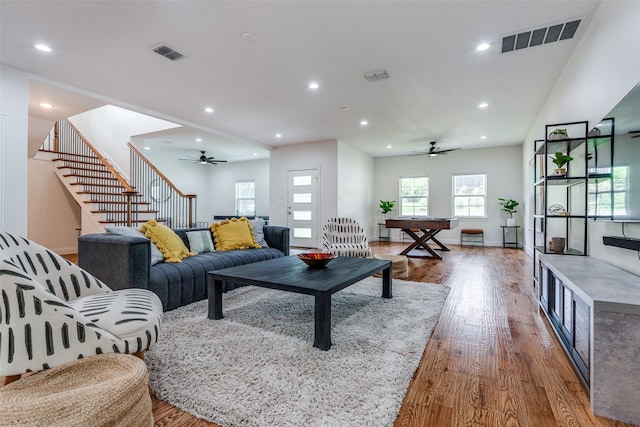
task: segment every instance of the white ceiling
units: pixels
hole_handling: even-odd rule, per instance
[[[36,124],[59,113],[62,117],[109,103],[186,125],[187,136],[169,132],[151,137],[148,143],[192,155],[205,148],[208,155],[238,160],[267,156],[269,150],[280,145],[338,138],[373,156],[403,155],[427,150],[429,140],[436,140],[442,149],[521,144],[600,2],[596,1],[208,1],[0,1],[0,6],[0,57],[2,64],[33,74],[37,83],[31,86],[30,114]],[[575,38],[503,54],[500,53],[502,36],[571,20],[583,18]],[[162,43],[185,55],[174,63],[150,50]],[[367,83],[362,74],[384,68],[391,78]],[[42,98],[57,106],[45,114],[37,110]],[[46,43],[54,50],[48,54],[35,50],[33,43]],[[248,44],[241,35],[247,31],[256,35],[256,41]],[[481,42],[491,43],[490,49],[481,53],[474,49]],[[315,92],[306,87],[313,80],[321,85]],[[206,135],[204,144],[195,144],[195,135]],[[213,115],[203,112],[205,105],[215,108]],[[476,108],[483,101],[490,105],[485,109]]]

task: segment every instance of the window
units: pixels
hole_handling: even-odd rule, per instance
[[[612,170],[612,180],[606,179],[599,180],[597,179],[589,180],[588,193],[588,215],[597,217],[602,216],[607,217],[614,216],[623,217],[628,215],[628,207],[627,194],[629,190],[629,166],[615,166]]]
[[[255,180],[246,180],[244,181],[236,181],[235,188],[236,210],[236,216],[255,216]]]
[[[400,216],[428,216],[428,209],[429,177],[413,177],[411,178],[400,178]]]
[[[453,175],[453,187],[454,217],[486,217],[486,174],[476,174],[472,175]]]

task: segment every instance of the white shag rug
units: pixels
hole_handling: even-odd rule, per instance
[[[227,427],[246,426],[391,426],[395,420],[410,381],[439,317],[449,290],[446,286],[398,280],[393,280],[393,299],[382,299],[382,279],[370,277],[332,295],[332,348],[327,352],[313,347],[314,323],[314,297],[256,287],[245,287],[223,294],[223,320],[207,319],[207,300],[165,313],[160,339],[145,356],[149,371],[151,387],[157,397],[194,415]]]

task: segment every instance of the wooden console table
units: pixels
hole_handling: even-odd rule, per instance
[[[538,297],[540,306],[561,342],[570,360],[589,389],[591,410],[596,415],[640,425],[640,407],[638,403],[638,385],[640,381],[640,370],[638,363],[640,356],[640,278],[592,257],[540,254],[540,264]]]
[[[399,228],[413,239],[413,242],[399,254],[417,258],[428,258],[443,259],[433,248],[429,246],[428,241],[432,241],[437,245],[439,250],[446,251],[450,251],[447,247],[434,237],[442,230],[445,229],[452,229],[458,226],[458,218],[398,218],[394,219],[387,219],[385,222],[387,228]],[[418,247],[425,250],[432,256],[427,256],[410,252]],[[418,230],[422,231],[423,235],[419,235],[413,230]]]

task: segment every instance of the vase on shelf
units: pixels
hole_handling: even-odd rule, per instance
[[[506,221],[506,225],[510,227],[515,226],[515,218],[507,218]]]

